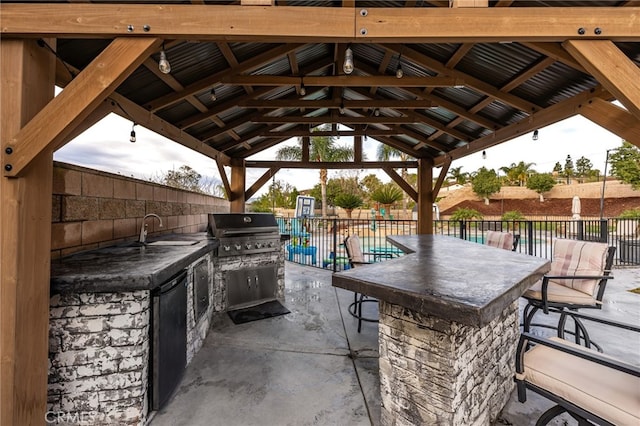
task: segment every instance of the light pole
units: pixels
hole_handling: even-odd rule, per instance
[[[607,174],[607,167],[609,159],[609,153],[612,151],[616,151],[620,148],[611,148],[613,149],[606,150],[606,156],[604,172],[603,176],[603,180],[601,196],[600,205],[600,217],[601,221],[603,219],[604,201],[605,189]]]

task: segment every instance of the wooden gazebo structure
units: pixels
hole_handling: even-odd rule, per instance
[[[211,158],[219,167],[233,211],[242,211],[247,200],[280,168],[383,168],[418,204],[420,233],[430,233],[432,218],[431,206],[452,161],[578,114],[582,115],[640,147],[640,1],[616,0],[377,0],[156,0],[124,1],[81,0],[55,1],[4,0],[0,6],[0,75],[2,166],[0,217],[2,240],[0,255],[1,398],[0,424],[43,424],[46,407],[52,168],[52,152],[112,111]],[[324,123],[333,126],[327,134],[353,136],[355,159],[350,163],[312,163],[304,153],[302,162],[251,161],[250,156],[290,138],[301,137],[306,148],[313,128]],[[362,138],[372,137],[413,157],[416,161],[383,163],[362,161]],[[401,167],[418,167],[418,189],[411,188],[393,169]],[[248,187],[245,176],[246,167],[266,168],[264,175]],[[160,60],[168,59],[171,71],[158,69]],[[432,168],[442,167],[434,186]],[[54,99],[55,84],[65,89]],[[345,62],[345,55],[352,57],[352,69]],[[617,99],[625,108],[611,103]]]

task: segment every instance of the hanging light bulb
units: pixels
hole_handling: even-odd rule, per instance
[[[131,143],[135,143],[136,141],[136,133],[134,129],[136,125],[136,123],[133,123],[131,132],[130,133],[130,139],[129,139]]]
[[[532,136],[532,140],[537,141],[539,136],[539,132],[537,128],[536,131],[535,129]]]
[[[344,116],[345,112],[344,102],[341,102],[339,109],[339,113]]]
[[[483,151],[482,154],[482,159],[486,159],[487,157],[486,151]]]
[[[347,48],[345,52],[345,57],[343,65],[343,70],[345,74],[350,74],[354,71],[353,53],[350,47],[347,47]]]
[[[217,99],[217,98],[214,86],[213,88],[212,86],[210,93],[210,100],[215,102]]]
[[[403,77],[404,73],[402,68],[401,59],[401,55],[400,55],[398,60],[398,64],[396,70],[396,77],[399,79]]]
[[[374,109],[374,116],[378,117],[380,116],[380,112],[379,109],[375,108],[377,109]]]
[[[300,90],[299,91],[300,96],[305,96],[306,94],[306,89],[303,82],[303,79],[301,78]]]
[[[167,59],[166,54],[164,48],[164,42],[163,44],[163,48],[160,53],[160,58],[158,64],[160,72],[164,74],[169,74],[171,70],[171,67],[169,62]]]

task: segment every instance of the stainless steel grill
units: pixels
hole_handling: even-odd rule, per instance
[[[277,223],[275,217],[271,214],[247,213],[230,214],[208,214],[208,232],[210,236],[217,238],[220,242],[217,255],[221,257],[243,255],[258,253],[274,252],[280,250],[280,237]]]

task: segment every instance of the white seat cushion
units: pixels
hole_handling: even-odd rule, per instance
[[[543,345],[537,345],[524,354],[524,364],[525,370],[523,374],[518,374],[517,378],[529,382],[554,394],[616,425],[640,425],[640,378],[613,369]],[[554,336],[551,340],[585,351],[590,350]]]
[[[552,302],[595,306],[601,302],[597,301],[594,297],[581,291],[555,283],[556,282],[549,281],[547,289],[547,301]],[[538,281],[526,291],[523,295],[525,298],[542,300],[542,281]]]

